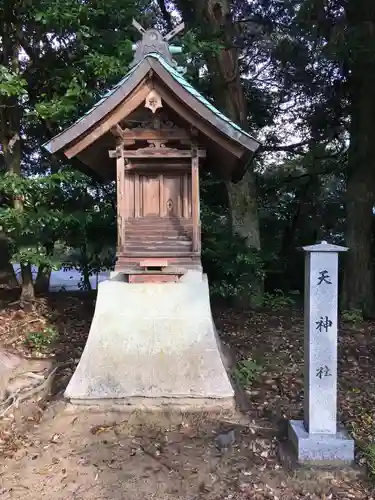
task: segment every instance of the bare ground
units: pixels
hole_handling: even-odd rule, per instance
[[[230,419],[228,415],[130,414],[73,413],[62,399],[62,392],[78,360],[86,339],[93,309],[93,297],[75,297],[56,294],[38,301],[28,310],[20,309],[18,302],[11,305],[4,303],[0,316],[1,337],[4,344],[25,356],[34,354],[24,345],[24,337],[31,328],[52,324],[59,328],[60,340],[46,356],[53,354],[59,367],[56,377],[52,397],[46,402],[38,401],[15,420],[11,410],[0,428],[0,495],[1,499],[37,500],[45,498],[64,499],[171,499],[198,500],[251,499],[296,500],[300,499],[325,500],[374,499],[371,485],[365,477],[364,459],[359,452],[358,461],[363,466],[356,470],[344,470],[339,473],[308,470],[291,473],[281,466],[277,454],[279,444],[285,437],[286,418],[301,418],[303,395],[302,364],[302,319],[298,312],[260,314],[216,309],[214,315],[221,337],[236,350],[239,359],[251,356],[262,365],[262,374],[247,391],[250,408]],[[367,323],[354,328],[345,326],[340,333],[340,385],[339,396],[340,418],[356,438],[358,449],[372,438],[374,419],[374,362],[375,354],[374,325]],[[218,450],[216,438],[232,429],[235,433],[235,444],[228,450]]]

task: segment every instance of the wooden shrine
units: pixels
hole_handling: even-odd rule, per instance
[[[128,282],[158,281],[176,281],[189,269],[201,270],[201,238],[199,192],[199,170],[214,165],[225,179],[240,178],[259,145],[255,139],[227,118],[193,88],[183,76],[172,56],[179,49],[167,43],[183,29],[181,25],[164,37],[155,29],[144,30],[138,23],[133,22],[143,38],[135,47],[135,57],[129,73],[77,122],[44,145],[52,153],[63,153],[67,159],[78,157],[83,167],[105,180],[112,179],[117,183],[117,222],[118,231],[116,272],[123,274]]]
[[[74,404],[121,409],[168,408],[203,410],[232,408],[234,391],[224,365],[211,312],[208,281],[201,268],[201,237],[199,195],[199,172],[207,168],[215,168],[224,179],[240,179],[260,143],[219,111],[190,85],[171,55],[179,50],[168,42],[183,28],[179,26],[164,37],[155,29],[146,30],[134,23],[142,35],[141,41],[134,47],[135,56],[127,75],[79,120],[44,145],[49,152],[78,160],[77,166],[106,180],[115,181],[117,186],[117,218],[118,224],[117,259],[114,275],[99,284],[94,314],[86,344],[78,365],[65,391],[65,396]]]

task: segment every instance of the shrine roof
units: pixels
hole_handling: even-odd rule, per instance
[[[186,107],[194,111],[198,117],[225,136],[227,140],[234,142],[243,149],[244,153],[240,155],[241,169],[242,171],[259,147],[260,143],[251,135],[217,109],[209,100],[204,97],[159,53],[150,52],[141,59],[120,81],[104,94],[100,100],[78,120],[43,145],[45,149],[51,153],[65,152],[69,146],[88,134],[110,113],[123,102],[134,89],[152,71],[172,92]]]
[[[256,142],[255,150],[259,148],[259,143],[256,139],[234,122],[221,112],[209,101],[201,94],[171,65],[159,54],[155,53],[151,53],[146,57],[152,57],[157,59],[162,65],[173,77],[179,84],[183,87],[193,96],[201,102],[209,109],[214,113],[222,120],[228,124],[230,128],[247,137],[252,141]]]
[[[130,72],[108,91],[104,94],[102,98],[97,102],[78,120],[68,128],[61,132],[52,139],[43,145],[49,152],[53,153],[56,148],[53,144],[56,140],[58,138],[65,134],[80,123],[87,121],[87,117],[89,116],[104,103],[112,95],[128,81],[133,73],[137,71],[138,67],[142,65],[146,59],[153,58],[157,60],[171,75],[178,83],[188,91],[191,95],[197,99],[209,109],[218,117],[229,126],[228,133],[230,135],[230,130],[246,137],[254,143],[253,147],[255,151],[259,146],[259,142],[247,132],[221,112],[209,101],[201,94],[171,65],[158,53],[149,53],[145,58],[131,69]],[[238,139],[235,133],[234,133],[232,138]],[[88,126],[91,126],[91,122]]]

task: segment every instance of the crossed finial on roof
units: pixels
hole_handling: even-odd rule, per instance
[[[180,53],[182,48],[171,45],[171,47],[168,42],[178,34],[183,31],[185,27],[184,23],[178,24],[174,29],[164,36],[156,29],[153,28],[145,30],[137,21],[133,19],[132,25],[142,34],[142,39],[132,48],[135,52],[134,58],[131,64],[132,67],[139,62],[149,53],[160,53],[172,66],[177,66],[177,62],[173,60],[172,53]]]

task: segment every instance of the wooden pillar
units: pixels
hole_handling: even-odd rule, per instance
[[[160,174],[159,177],[159,216],[164,218],[165,214],[164,193],[164,178],[162,174]]]
[[[134,176],[134,215],[135,219],[140,217],[140,178],[138,173],[135,173]],[[131,201],[131,197],[129,197],[130,199]]]
[[[122,147],[117,157],[116,161],[117,173],[117,252],[121,252],[124,246],[125,242],[125,179],[125,162]]]
[[[183,178],[183,202],[184,206],[183,207],[183,215],[185,219],[189,219],[190,217],[190,198],[189,177],[189,173],[184,173]]]
[[[192,179],[192,219],[193,227],[192,242],[193,252],[200,252],[201,248],[201,244],[200,217],[200,207],[199,184],[199,161],[197,145],[193,143],[192,150],[192,173],[191,171]]]

